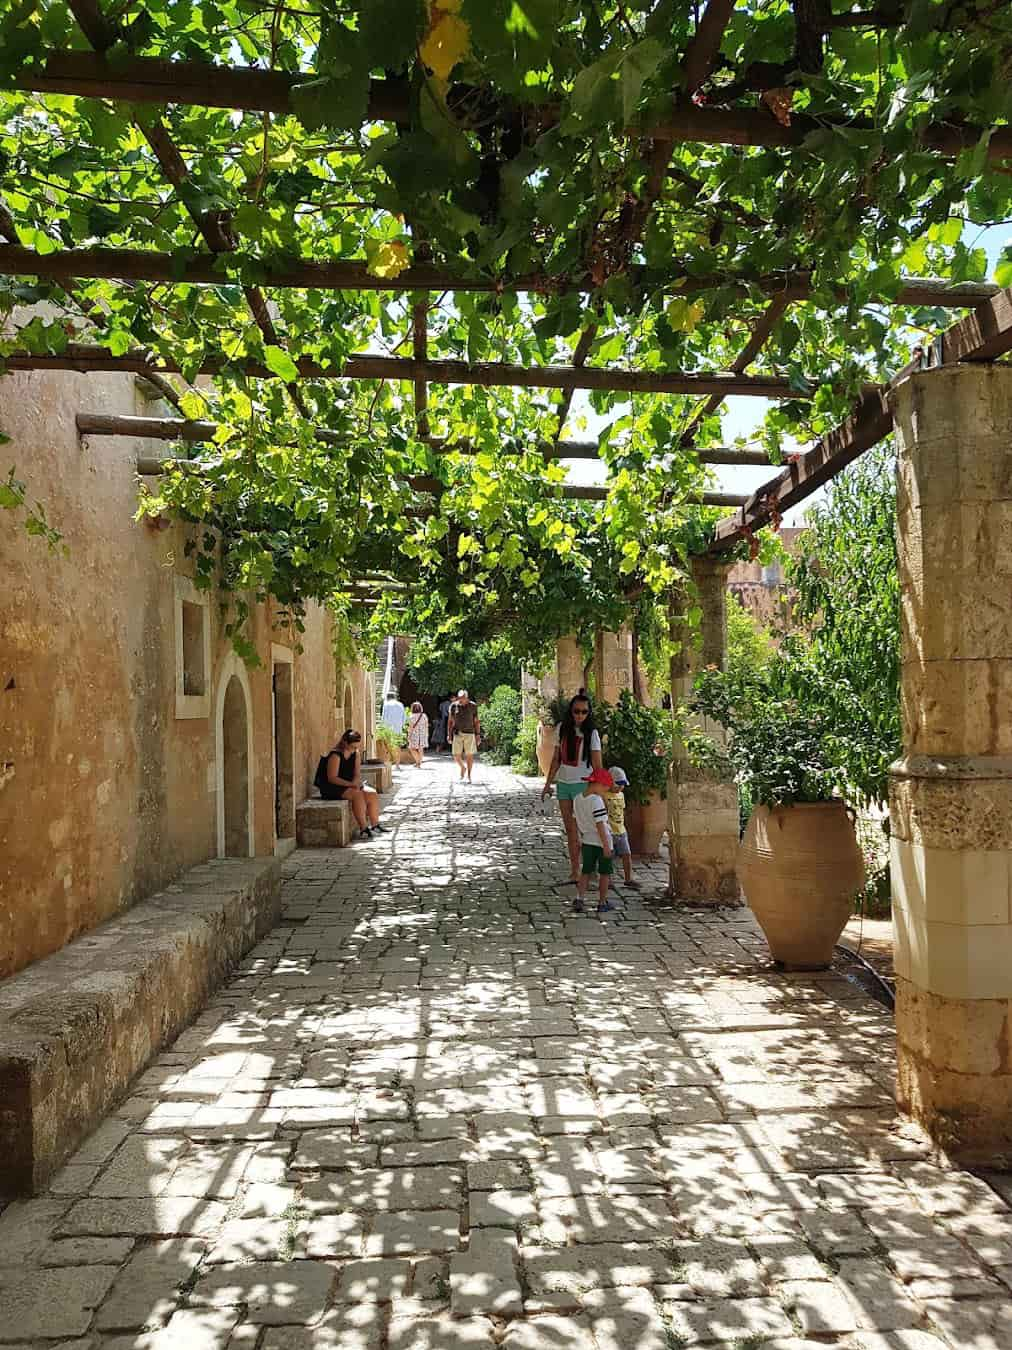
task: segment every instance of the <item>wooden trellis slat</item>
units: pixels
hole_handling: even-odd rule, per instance
[[[752,494],[737,515],[719,523],[710,551],[720,553],[810,495],[818,487],[832,478],[857,457],[890,434],[893,424],[888,398],[889,391],[913,371],[924,368],[919,360],[905,367],[885,388],[866,390],[846,420],[785,468],[783,472]],[[927,356],[927,368],[964,361],[990,361],[1012,351],[1012,288],[1004,289],[979,306],[970,317],[957,322],[936,340]]]
[[[126,436],[151,439],[196,442],[214,441],[219,425],[209,420],[81,413],[76,417],[77,429],[80,435]],[[768,457],[760,451],[746,451],[722,447],[711,447],[695,452],[700,463],[718,465],[740,465],[770,467]],[[592,460],[601,458],[598,442],[559,441],[538,443],[537,447],[547,458]],[[449,443],[441,439],[427,438],[427,445],[437,453],[475,453],[478,448],[468,443]],[[316,427],[314,433],[318,440],[335,445],[347,444],[349,439],[346,435],[323,427]]]
[[[688,104],[678,106],[659,124],[652,129],[652,134],[680,142],[727,145],[742,147],[805,149],[819,155],[818,140],[806,147],[807,138],[838,128],[875,134],[878,129],[871,123],[864,124],[857,118],[842,123],[793,113],[789,125],[784,126],[764,109],[735,109],[706,108]],[[933,123],[922,128],[917,139],[923,148],[948,159],[975,147],[988,129],[980,126]],[[985,157],[990,164],[1012,158],[1012,127],[993,127]]]
[[[604,501],[608,496],[608,487],[595,485],[551,484],[545,483],[545,497],[559,496],[567,500]],[[139,456],[136,462],[137,473],[143,476],[158,476],[174,468],[199,467],[195,461],[180,458]],[[438,496],[445,491],[447,485],[437,478],[429,476],[394,475],[395,479],[405,483],[415,492]],[[704,493],[690,499],[694,502],[709,506],[730,507],[741,507],[748,499],[742,494]]]
[[[216,107],[281,114],[293,112],[291,88],[316,78],[314,71],[297,74],[214,65],[209,63],[137,57],[106,63],[91,54],[53,51],[40,66],[19,72],[16,86],[27,92],[57,93],[149,103]],[[795,114],[786,128],[764,109],[698,107],[689,103],[676,106],[662,121],[647,128],[628,128],[627,135],[672,141],[772,148],[803,148],[807,136],[839,126],[849,130],[876,129],[851,120],[836,123]],[[930,122],[919,134],[922,146],[949,158],[977,145],[987,127]],[[369,105],[369,119],[408,122],[411,103],[406,86],[396,81],[372,81]],[[1012,128],[996,127],[987,146],[987,158],[991,162],[1012,158]]]
[[[206,285],[236,284],[230,269],[251,268],[260,272],[263,285],[273,289],[359,290],[398,293],[423,290],[487,293],[583,293],[592,287],[579,279],[549,277],[541,273],[500,279],[462,276],[428,264],[411,266],[394,279],[369,274],[364,260],[300,261],[274,265],[249,255],[236,253],[186,258],[153,251],[101,247],[60,250],[45,255],[16,244],[0,244],[0,275],[32,276],[60,281],[94,279]],[[695,294],[730,284],[789,300],[804,301],[814,293],[809,272],[769,274],[750,281],[718,276],[666,279],[633,267],[629,274],[633,282],[680,295]],[[895,296],[871,302],[918,307],[972,308],[999,292],[995,284],[982,282],[954,283],[943,279],[910,277],[903,280]],[[840,287],[837,295],[846,297],[846,288]]]
[[[634,370],[558,367],[524,367],[503,363],[469,363],[450,360],[416,361],[412,359],[367,355],[348,358],[341,366],[325,366],[303,357],[295,362],[300,376],[306,379],[391,379],[413,381],[420,376],[431,383],[476,385],[486,387],[513,387],[598,390],[663,394],[693,394],[728,393],[772,399],[796,399],[801,397],[786,379],[770,376],[743,376],[726,373],[672,372],[647,372]],[[182,373],[180,362],[139,351],[116,357],[102,347],[71,344],[62,355],[13,354],[3,359],[8,370],[70,370],[82,372],[115,371],[146,375],[151,369],[161,373]],[[206,359],[196,373],[213,375],[230,368],[257,378],[277,378],[267,366],[254,361],[227,362],[222,358]]]
[[[760,351],[787,309],[789,301],[781,295],[773,298],[763,314],[754,327],[746,345],[732,363],[731,369],[736,373],[744,373]],[[694,414],[682,437],[682,445],[691,444],[694,437],[694,429],[698,422],[716,410],[723,400],[718,395],[710,395]]]

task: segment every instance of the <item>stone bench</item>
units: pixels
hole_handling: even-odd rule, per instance
[[[225,981],[246,952],[277,923],[280,910],[280,859],[217,859],[187,871],[178,881],[0,984],[0,1197],[34,1194],[126,1093],[132,1078],[199,1013],[212,992]]]
[[[317,797],[305,800],[296,807],[296,836],[299,847],[339,848],[350,844],[355,824],[350,805],[346,800],[324,800]]]
[[[393,777],[392,765],[386,761],[376,761],[361,764],[361,775],[363,783],[373,787],[376,792],[381,794],[387,791],[392,787]]]

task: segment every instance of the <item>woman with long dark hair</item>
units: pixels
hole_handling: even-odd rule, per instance
[[[318,784],[325,800],[348,800],[359,831],[357,838],[372,839],[374,830],[382,831],[385,827],[379,821],[380,807],[378,796],[372,786],[363,783],[361,775],[361,733],[349,727],[326,759],[326,779]]]
[[[554,782],[566,833],[571,869],[570,884],[577,884],[580,876],[581,856],[579,830],[574,814],[573,800],[584,791],[586,778],[592,770],[603,768],[601,737],[594,723],[592,704],[586,690],[581,688],[570,701],[566,713],[557,729],[557,748],[542,791],[542,801],[548,796]]]

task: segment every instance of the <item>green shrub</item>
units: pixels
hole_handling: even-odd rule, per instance
[[[384,723],[380,722],[376,725],[374,734],[377,742],[383,742],[394,752],[407,745],[406,733],[403,729],[398,733]]]
[[[481,711],[481,726],[483,739],[489,748],[492,763],[509,764],[516,752],[516,740],[520,728],[522,700],[519,690],[506,685],[500,685],[493,692],[488,702]]]
[[[522,719],[515,743],[516,750],[511,765],[514,772],[526,776],[540,776],[540,767],[537,760],[537,749],[539,718],[535,713]]]
[[[595,709],[595,718],[603,742],[603,761],[605,766],[620,765],[627,773],[630,785],[626,790],[626,799],[643,804],[655,791],[666,797],[668,768],[671,762],[672,724],[668,713],[639,704],[630,690],[623,690],[615,706],[600,703]]]

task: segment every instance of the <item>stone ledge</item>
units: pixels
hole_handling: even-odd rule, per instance
[[[354,822],[349,802],[343,799],[329,800],[310,798],[299,804],[296,810],[296,836],[299,847],[312,847],[334,848],[347,846],[351,841]]]
[[[362,763],[360,771],[363,783],[372,786],[376,792],[381,794],[390,790],[393,782],[393,773],[391,763],[386,761]]]
[[[173,884],[0,984],[0,1197],[35,1194],[126,1091],[132,1078],[197,1015],[212,991],[224,981],[244,954],[278,921],[280,906],[280,859],[218,859],[191,869]]]

